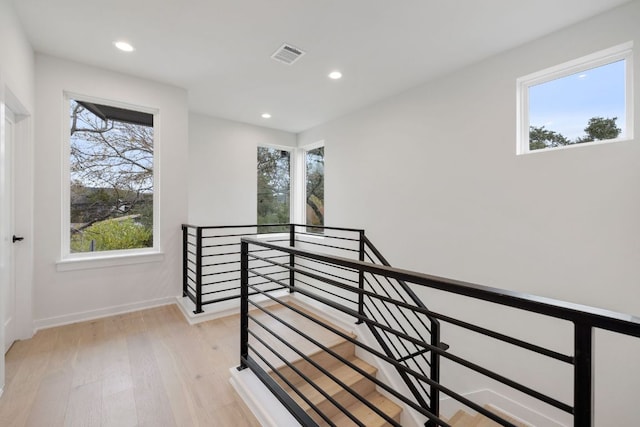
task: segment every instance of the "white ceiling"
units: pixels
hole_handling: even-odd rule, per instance
[[[204,114],[296,132],[310,128],[417,85],[434,77],[508,49],[627,2],[621,0],[260,0],[12,0],[28,36],[36,51],[175,85],[188,90],[190,109]],[[270,55],[285,41],[308,52],[291,67],[272,60]],[[137,50],[130,55],[117,51],[111,43],[117,39],[127,39]],[[330,81],[326,75],[336,68],[345,74],[341,81]],[[259,117],[264,111],[273,114],[270,120]]]

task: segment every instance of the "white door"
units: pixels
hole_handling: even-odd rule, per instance
[[[2,286],[2,299],[4,306],[4,352],[8,351],[16,338],[16,323],[15,319],[16,305],[16,294],[13,251],[13,216],[14,208],[13,185],[13,152],[15,123],[13,115],[9,109],[5,107],[5,117],[3,129],[0,133],[0,282]]]

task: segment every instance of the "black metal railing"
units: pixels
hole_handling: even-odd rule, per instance
[[[240,298],[240,238],[245,237],[253,237],[262,236],[267,240],[273,243],[289,242],[288,236],[281,232],[282,224],[262,225],[200,226],[182,224],[183,238],[183,297],[187,297],[194,303],[194,313],[202,313],[204,306]],[[254,275],[249,279],[251,284],[261,289],[279,290],[283,288],[279,286],[274,287],[272,282],[263,280]],[[276,275],[280,279],[288,278],[290,273],[286,268],[275,268],[267,262],[257,268],[270,269],[270,275]],[[264,248],[256,250],[268,260],[287,260],[291,257]]]
[[[299,406],[304,398],[300,388],[278,374],[277,365],[295,366],[292,357],[268,343],[276,340],[287,347],[291,346],[288,334],[293,333],[310,342],[347,366],[367,377],[383,390],[420,414],[432,425],[450,426],[428,402],[397,391],[390,385],[368,374],[318,340],[308,330],[302,330],[272,309],[268,310],[249,297],[251,293],[260,293],[277,306],[301,316],[321,328],[352,343],[371,357],[390,365],[407,377],[414,388],[433,398],[438,393],[448,397],[504,426],[514,427],[514,425],[441,382],[431,370],[438,357],[446,359],[449,369],[463,369],[505,386],[558,411],[572,416],[574,426],[592,426],[594,386],[592,375],[593,333],[597,329],[640,338],[640,318],[575,304],[431,276],[347,258],[243,237],[241,245],[242,294],[241,303],[241,357],[239,369],[251,368],[303,425],[316,425],[318,420],[333,425],[329,416],[310,402],[306,402],[317,415],[312,417]],[[554,396],[552,391],[540,390],[540,383],[532,385],[501,372],[502,366],[486,366],[474,361],[463,341],[449,349],[440,345],[439,340],[415,338],[420,332],[440,328],[431,319],[478,335],[570,368],[572,398]],[[449,296],[461,297],[475,304],[490,303],[494,309],[516,310],[529,317],[533,313],[542,318],[568,322],[573,352],[561,352],[549,345],[541,345],[460,318],[460,313],[451,314],[427,309],[413,293],[418,289],[422,292],[441,292]],[[293,290],[292,284],[255,269],[263,263],[270,263],[294,273],[299,284],[300,276],[316,282],[313,287],[297,285],[294,291],[322,305],[341,312],[369,326],[388,347],[381,351],[366,344],[326,322],[307,313],[281,298],[274,296],[251,285],[249,278],[256,275],[279,286]],[[277,251],[295,259],[291,264],[283,264],[255,253],[256,248]],[[345,278],[323,275],[300,266],[313,262],[345,273]],[[342,383],[347,392],[383,417],[376,408],[355,390]],[[384,259],[365,239],[366,257],[376,259],[384,264]],[[275,328],[264,325],[257,312],[274,319],[282,328]],[[333,405],[358,425],[364,425],[336,401]],[[348,298],[349,303],[322,295],[318,289]],[[302,350],[293,348],[296,357],[313,362]],[[300,371],[305,382],[320,392],[320,387]],[[523,372],[532,369],[529,358],[523,358]],[[400,293],[391,289],[390,283],[400,284]],[[416,357],[428,354],[430,358],[416,363]],[[391,425],[400,425],[394,419],[385,419]],[[383,305],[394,307],[392,316]],[[288,394],[284,392],[283,382],[291,389]],[[555,390],[556,380],[551,379],[551,388]]]
[[[248,279],[251,289],[249,296],[262,294],[275,290],[286,289],[292,294],[298,287],[313,291],[315,295],[334,301],[359,313],[358,323],[362,323],[364,317],[376,321],[366,323],[385,355],[405,367],[416,369],[423,375],[437,382],[439,378],[439,354],[424,349],[389,332],[389,328],[400,331],[421,342],[426,341],[435,346],[446,347],[440,340],[438,321],[423,314],[399,309],[394,305],[369,297],[364,292],[352,293],[351,287],[399,299],[426,308],[405,283],[387,278],[381,280],[364,272],[309,258],[296,258],[295,254],[282,254],[267,248],[253,248],[252,255],[257,257]],[[183,229],[183,295],[193,301],[196,313],[201,313],[204,306],[241,297],[241,275],[240,242],[243,237],[259,237],[262,241],[310,250],[319,250],[326,254],[384,265],[390,265],[361,229],[293,224],[226,226],[195,226],[184,224]],[[430,409],[432,413],[439,413],[439,390],[427,383],[409,375],[399,368],[398,373],[419,405]],[[326,280],[340,281],[344,286],[326,286]]]

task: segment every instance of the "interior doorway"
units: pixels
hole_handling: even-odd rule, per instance
[[[3,319],[4,333],[4,352],[6,353],[17,338],[16,313],[16,290],[15,273],[14,242],[15,238],[13,232],[15,227],[14,222],[15,215],[14,182],[14,156],[15,134],[15,115],[8,107],[4,106],[4,117],[0,139],[0,242],[0,283],[2,283],[2,297],[4,313]]]

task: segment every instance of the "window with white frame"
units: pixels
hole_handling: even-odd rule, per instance
[[[519,113],[518,128],[518,154],[540,151],[606,141],[612,141],[632,138],[632,87],[631,83],[632,69],[632,43],[628,43],[578,59],[518,79]]]
[[[305,190],[304,205],[305,224],[309,226],[324,226],[324,145],[313,148],[304,149]],[[322,232],[322,228],[309,227],[308,230],[314,232]]]
[[[265,146],[258,146],[257,151],[257,225],[278,224],[286,224],[290,223],[291,206],[290,202],[291,172],[291,153],[288,149]],[[258,227],[260,233],[283,231],[288,231],[287,227]]]
[[[68,96],[68,155],[65,162],[69,179],[66,201],[68,210],[65,220],[66,235],[63,250],[67,257],[86,257],[98,254],[133,253],[143,253],[156,250],[158,246],[157,211],[154,195],[155,187],[154,173],[155,169],[154,116],[153,112],[120,107],[113,103],[85,99],[81,97]]]

